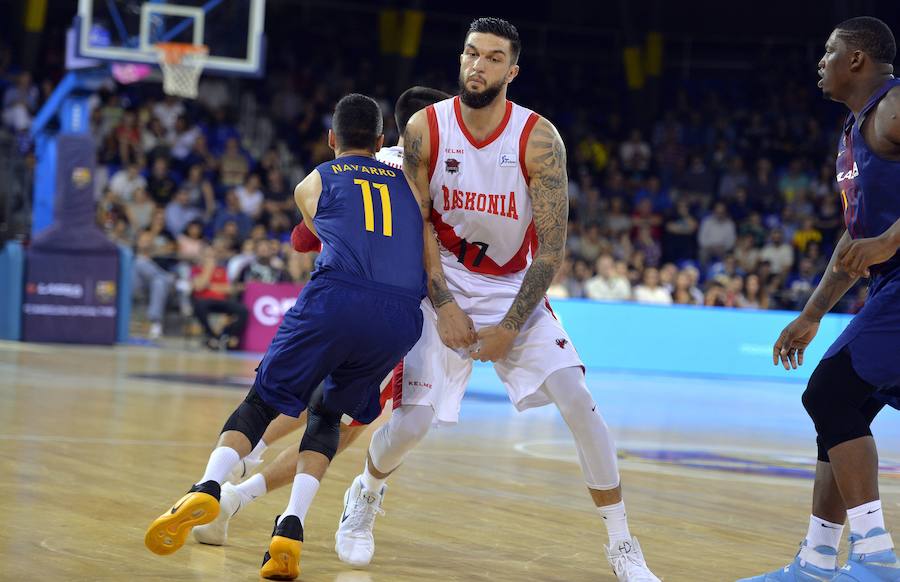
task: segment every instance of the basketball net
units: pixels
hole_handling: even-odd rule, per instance
[[[163,90],[168,95],[193,99],[197,98],[199,79],[208,55],[208,47],[203,45],[196,45],[185,43],[156,43],[155,47],[163,77]]]

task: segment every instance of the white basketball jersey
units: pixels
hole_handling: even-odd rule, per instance
[[[439,102],[426,108],[430,137],[430,193],[433,201],[432,220],[439,239],[446,252],[441,252],[444,268],[464,269],[479,274],[509,276],[518,280],[530,264],[532,254],[537,245],[528,190],[528,178],[525,166],[525,150],[529,134],[540,116],[507,100],[504,118],[492,134],[480,142],[470,134],[463,121],[459,96]]]
[[[402,170],[403,154],[403,147],[399,146],[390,146],[379,150],[375,155],[377,160],[394,168]]]

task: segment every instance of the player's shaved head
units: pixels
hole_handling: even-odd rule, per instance
[[[414,86],[401,94],[396,103],[395,108],[395,120],[400,135],[404,134],[406,126],[409,120],[415,113],[428,106],[443,100],[450,98],[449,94],[439,90],[427,87],[419,86]]]
[[[863,16],[846,20],[835,27],[836,35],[844,41],[850,50],[859,50],[865,53],[876,62],[881,63],[892,64],[896,56],[896,44],[894,36],[889,26],[878,18]]]
[[[379,138],[383,132],[383,122],[382,113],[379,106],[375,100],[362,94],[352,93],[342,98],[336,105],[332,124],[332,128],[337,143],[341,149],[365,149],[374,152]]]

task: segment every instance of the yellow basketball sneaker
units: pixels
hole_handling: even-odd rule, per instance
[[[195,485],[169,510],[156,519],[150,526],[145,535],[145,544],[150,551],[160,555],[167,555],[175,552],[183,545],[189,533],[194,526],[206,524],[214,520],[219,514],[220,485],[214,481],[208,481],[198,485]]]
[[[269,548],[264,557],[260,572],[262,578],[272,580],[295,580],[300,574],[300,559],[303,541],[303,526],[298,516],[290,515],[283,518],[279,524],[277,517]]]

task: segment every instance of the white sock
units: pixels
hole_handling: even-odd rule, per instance
[[[247,457],[249,459],[258,461],[261,460],[262,456],[268,447],[266,443],[261,439],[260,440]]]
[[[254,500],[267,494],[267,485],[265,479],[261,473],[258,473],[234,487],[242,499],[242,506],[245,506]]]
[[[597,507],[597,510],[603,519],[609,536],[610,546],[622,540],[630,540],[631,536],[628,526],[624,501],[620,501],[619,503],[607,506]]]
[[[387,479],[376,478],[370,471],[368,462],[367,460],[366,466],[361,476],[361,483],[363,489],[374,492],[379,492]]]
[[[287,516],[292,515],[299,517],[301,524],[305,524],[305,517],[321,482],[309,474],[299,473],[295,476],[288,505],[282,515],[278,523]]]
[[[230,447],[221,446],[214,449],[209,458],[204,475],[198,482],[198,484],[211,480],[215,481],[220,485],[224,482],[234,466],[241,458],[238,452]]]
[[[844,527],[843,524],[837,524],[822,519],[811,514],[808,532],[806,537],[807,547],[814,549],[823,545],[838,550]]]
[[[851,534],[854,534],[865,537],[870,531],[876,528],[885,529],[884,517],[880,500],[876,500],[847,510],[847,512]]]

